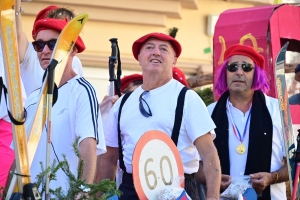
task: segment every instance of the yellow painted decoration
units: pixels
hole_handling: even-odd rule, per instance
[[[258,46],[256,38],[250,33],[249,33],[245,35],[240,39],[240,44],[244,44],[245,40],[250,39],[252,43],[254,49],[259,53],[264,51],[263,48],[259,47]]]
[[[239,44],[244,44],[244,42],[248,39],[250,39],[252,43],[253,48],[258,52],[259,52],[259,53],[264,51],[264,49],[260,47],[258,47],[258,44],[256,39],[251,33],[247,33],[249,34],[246,34],[240,38],[240,40]],[[221,51],[218,63],[220,66],[224,61],[224,56],[226,49],[226,42],[223,36],[219,36],[219,40],[221,45]]]
[[[221,49],[222,47],[220,57],[218,63],[219,65],[223,63],[224,61],[224,55],[226,48],[226,44],[225,40],[223,36],[219,36],[219,40],[221,44]]]

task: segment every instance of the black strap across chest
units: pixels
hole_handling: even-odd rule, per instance
[[[172,134],[171,138],[176,146],[177,146],[182,120],[183,111],[185,98],[185,94],[188,89],[187,87],[183,87],[179,94],[177,101],[177,104],[175,112],[175,117]],[[119,158],[120,168],[125,172],[126,172],[126,168],[124,163],[123,154],[123,149],[121,137],[120,122],[122,108],[124,104],[132,92],[128,92],[130,93],[126,93],[121,101],[118,114],[118,136],[119,154]]]
[[[7,106],[7,109],[8,115],[12,123],[16,125],[23,125],[25,122],[27,114],[25,107],[24,109],[24,119],[21,121],[16,120],[12,115]],[[0,77],[0,103],[1,101],[2,91],[3,89],[4,96],[6,103],[6,105],[8,105],[7,102],[7,96],[8,92],[6,86],[4,85],[2,77]]]

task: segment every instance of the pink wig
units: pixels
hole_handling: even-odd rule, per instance
[[[217,80],[214,85],[214,91],[216,96],[219,97],[226,91],[228,90],[227,84],[227,80],[226,74],[227,68],[226,68],[228,61],[231,58],[228,58],[228,59],[224,61],[222,65],[221,65],[217,75],[216,80]],[[268,80],[264,70],[259,66],[255,64],[254,78],[252,88],[255,90],[260,90],[263,92],[265,92],[269,90]]]

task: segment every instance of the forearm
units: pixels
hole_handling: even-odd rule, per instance
[[[207,197],[216,197],[216,199],[218,199],[220,194],[221,176],[221,172],[219,159],[217,153],[216,149],[215,151],[210,152],[203,157],[203,168],[204,174],[207,174],[207,176],[205,176],[207,189]]]
[[[21,4],[20,0],[16,0],[15,11],[17,13],[16,16],[16,26],[18,42],[19,61],[19,63],[23,62],[25,55],[26,52],[28,47],[28,41],[27,37],[22,28],[21,12]]]
[[[272,172],[271,171],[272,179],[271,184],[274,184],[288,181],[289,179],[287,164],[285,163],[279,170]]]
[[[79,146],[80,146],[80,153],[84,164],[83,169],[82,179],[86,181],[86,183],[90,184],[93,183],[95,175],[96,167],[96,162],[97,158],[96,151],[96,140],[93,138],[87,138],[83,140],[82,141]]]
[[[107,153],[97,156],[97,166],[95,180],[94,182],[97,183],[104,179],[109,179],[113,181],[115,180],[116,172],[117,168],[118,152],[118,148],[115,148],[107,147]],[[112,155],[112,148],[114,152]]]

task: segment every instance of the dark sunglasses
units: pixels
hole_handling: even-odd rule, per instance
[[[244,72],[248,72],[252,71],[253,68],[254,70],[254,66],[252,64],[245,62],[241,64],[235,63],[227,64],[227,70],[230,72],[235,72],[237,71],[239,66],[241,66],[241,67]]]
[[[54,48],[57,41],[57,39],[50,39],[52,40],[46,41],[39,40],[32,42],[32,44],[36,52],[42,52],[46,44],[50,50],[53,51]]]
[[[139,100],[139,109],[141,114],[145,117],[153,116],[152,115],[152,113],[149,106],[145,100],[144,100],[142,96],[146,93],[150,92],[149,91],[145,91],[140,95]],[[147,110],[144,108],[143,103],[144,102],[147,107]]]

